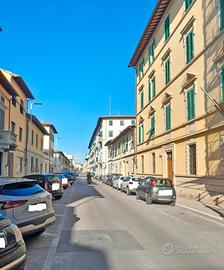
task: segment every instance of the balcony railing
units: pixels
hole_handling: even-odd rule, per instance
[[[16,149],[17,145],[16,143],[16,139],[17,135],[9,131],[0,131],[0,149],[12,150],[12,151]]]

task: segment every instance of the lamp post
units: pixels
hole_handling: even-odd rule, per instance
[[[32,120],[33,106],[40,106],[43,104],[39,102],[33,102],[31,103],[30,104],[30,119],[29,123],[30,122],[28,126],[30,130],[30,132],[29,131],[28,133],[28,137],[29,139],[29,133],[30,133],[31,137],[30,135],[30,139],[27,140],[29,141],[28,154],[28,159],[26,169],[26,174],[30,173],[29,172],[29,165],[31,161],[31,153],[32,137]]]

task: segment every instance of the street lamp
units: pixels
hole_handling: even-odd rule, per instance
[[[29,141],[28,154],[27,168],[25,169],[27,170],[26,174],[30,173],[27,171],[29,171],[28,167],[29,169],[29,162],[31,162],[31,153],[32,137],[32,120],[33,106],[40,106],[43,104],[39,102],[33,102],[31,103],[30,104],[30,119],[29,123],[30,122],[29,126],[31,137],[30,135],[30,140],[27,141]],[[29,131],[28,133],[28,139],[29,137]]]

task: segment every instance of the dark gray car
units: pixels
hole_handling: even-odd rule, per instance
[[[20,231],[16,225],[12,224],[10,220],[6,217],[2,215],[0,215],[0,269],[7,270],[17,269],[18,270],[22,270],[24,267],[25,262],[26,258],[26,251],[25,244],[23,240],[22,235]]]

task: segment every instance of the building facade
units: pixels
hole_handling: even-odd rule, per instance
[[[42,123],[42,124],[48,133],[48,135],[45,135],[44,138],[44,152],[45,166],[44,171],[45,169],[45,173],[49,173],[53,172],[54,158],[54,147],[55,135],[58,134],[58,133],[54,125],[50,123]]]
[[[138,174],[148,174],[171,178],[176,186],[178,193],[195,198],[217,204],[221,204],[224,193],[224,117],[223,109],[224,93],[224,0],[159,0],[145,29],[141,39],[131,60],[129,66],[136,68],[136,100],[137,128],[136,145],[137,165],[136,169]]]
[[[106,175],[109,173],[108,160],[108,148],[105,144],[110,140],[115,138],[117,136],[126,128],[131,125],[135,124],[135,117],[131,116],[103,116],[99,118],[97,124],[93,133],[89,144],[88,165],[88,170],[98,175]]]
[[[71,162],[67,156],[61,151],[54,151],[54,159],[53,168],[53,172],[57,173],[60,172],[66,172],[71,170],[71,166],[72,166]]]
[[[108,148],[108,172],[109,174],[116,173],[126,176],[135,173],[135,140],[135,125],[131,125],[133,126],[129,126],[125,129],[116,137],[112,140],[108,141],[106,145]]]

